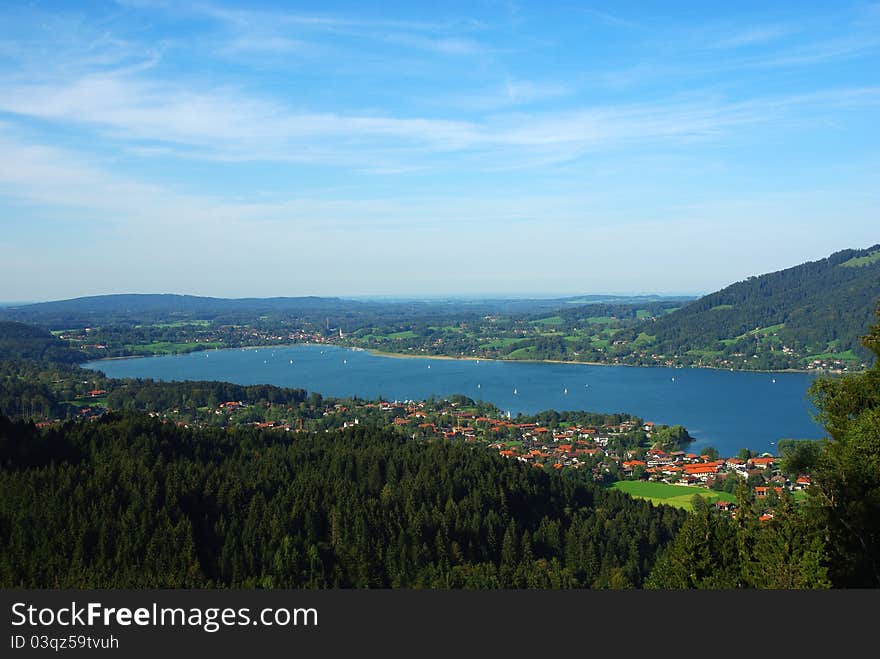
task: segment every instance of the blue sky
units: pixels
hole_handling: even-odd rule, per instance
[[[880,3],[742,2],[572,2],[306,3],[122,0],[115,2],[3,2],[0,15],[0,300],[38,300],[117,292],[172,292],[220,296],[652,293],[698,293],[845,249],[880,243]]]

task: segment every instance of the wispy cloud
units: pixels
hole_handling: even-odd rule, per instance
[[[710,46],[721,49],[732,49],[766,44],[790,36],[796,32],[797,28],[791,25],[773,25],[767,26],[752,27],[717,39]]]
[[[574,111],[501,114],[466,120],[303,111],[235,89],[191,89],[167,83],[139,81],[127,74],[87,76],[64,84],[0,83],[0,111],[14,115],[89,128],[127,148],[174,148],[178,156],[189,158],[330,163],[362,168],[444,167],[443,155],[469,155],[479,160],[490,156],[565,160],[593,150],[664,141],[718,139],[752,125],[783,121],[792,109],[875,104],[880,93],[876,88],[842,89],[819,93],[730,101],[712,98],[592,107]],[[511,82],[503,94],[516,99],[553,91]]]
[[[623,241],[640,240],[673,255],[702,227],[701,264],[710,271],[732,244],[751,254],[742,221],[757,231],[772,223],[777,234],[801,216],[811,218],[810,230],[787,232],[790,246],[801,233],[825,241],[820,216],[846,215],[846,234],[876,232],[875,135],[867,128],[880,105],[878,13],[869,6],[798,13],[715,11],[711,22],[649,9],[613,14],[570,5],[510,7],[505,3],[482,3],[462,10],[413,7],[382,11],[366,5],[323,3],[312,11],[280,3],[251,5],[231,0],[181,3],[159,0],[119,0],[117,5],[28,4],[19,10],[0,9],[0,208],[7,219],[23,214],[3,239],[31,249],[43,241],[47,227],[64,227],[80,241],[103,240],[111,246],[102,262],[136,261],[145,282],[157,271],[192,281],[192,271],[206,272],[225,286],[237,284],[224,270],[255,272],[251,291],[266,294],[260,274],[271,261],[292,279],[305,270],[322,274],[310,284],[324,284],[328,259],[345,254],[338,293],[352,273],[371,273],[374,289],[392,289],[404,264],[412,271],[448,268],[449,253],[461,256],[454,269],[463,279],[559,282],[534,253],[554,253],[559,263],[581,263],[585,243],[595,246],[577,281],[611,281]],[[485,262],[484,254],[510,232],[509,269]],[[0,284],[33,266],[0,258]],[[786,189],[787,197],[759,197],[772,186]],[[233,257],[253,268],[218,268]],[[52,259],[71,265],[59,246]],[[633,282],[646,273],[633,267]]]
[[[582,7],[578,10],[584,14],[605,25],[613,27],[630,29],[643,27],[638,22],[628,19],[622,18],[621,16],[607,12],[598,10],[591,8]]]
[[[522,196],[516,199],[461,199],[452,204],[439,198],[406,199],[395,196],[388,198],[341,198],[337,195],[326,198],[317,194],[307,197],[286,196],[263,202],[253,196],[247,201],[174,189],[164,185],[143,182],[130,176],[114,172],[112,163],[98,158],[90,158],[66,149],[22,140],[16,136],[13,127],[0,122],[0,149],[6,156],[0,160],[0,195],[35,208],[51,208],[77,212],[69,221],[76,224],[84,212],[95,225],[131,228],[138,226],[155,229],[187,226],[203,230],[220,226],[233,231],[260,225],[266,228],[296,227],[306,229],[367,227],[371,230],[420,225],[439,225],[469,221],[469,214],[477,214],[486,221],[508,221],[523,217],[526,208],[544,208],[575,204],[574,199],[554,200],[550,198]]]
[[[311,14],[286,10],[230,8],[208,2],[181,7],[165,6],[170,13],[194,15],[212,20],[228,34],[226,49],[232,52],[303,52],[310,46],[316,48],[329,37],[346,37],[364,42],[391,44],[441,55],[458,56],[480,55],[492,51],[487,45],[473,38],[472,33],[483,28],[478,22],[470,20],[435,22],[356,17],[327,14]]]

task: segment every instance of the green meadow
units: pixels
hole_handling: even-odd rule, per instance
[[[736,502],[736,497],[732,494],[725,492],[721,492],[690,486],[680,486],[657,482],[635,481],[617,481],[610,488],[619,490],[637,498],[645,499],[657,504],[665,504],[689,510],[693,508],[691,501],[694,495],[698,494],[710,502],[719,500]]]
[[[147,344],[141,344],[127,345],[126,348],[135,354],[144,355],[161,355],[185,353],[210,348],[218,348],[223,347],[223,343],[219,342],[195,342],[185,343],[163,342],[155,342]]]

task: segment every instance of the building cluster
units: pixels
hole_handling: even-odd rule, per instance
[[[772,502],[784,491],[797,492],[810,487],[810,478],[806,474],[790,480],[777,469],[778,458],[768,454],[744,458],[709,455],[644,445],[644,438],[650,443],[656,435],[654,423],[631,419],[612,424],[558,423],[553,426],[512,418],[495,410],[481,412],[454,401],[328,401],[320,408],[305,412],[266,403],[257,405],[246,401],[223,401],[214,407],[181,417],[178,408],[170,413],[150,413],[185,427],[222,424],[249,425],[258,429],[298,433],[318,430],[346,430],[365,423],[389,426],[414,439],[443,439],[479,443],[503,457],[547,470],[588,469],[595,481],[642,480],[699,488],[731,490],[728,478],[742,479],[753,489],[756,499]],[[81,406],[78,417],[95,418],[106,411],[102,403]],[[92,389],[85,395],[93,400],[103,398],[106,390]],[[735,510],[735,504],[718,500],[718,510]]]

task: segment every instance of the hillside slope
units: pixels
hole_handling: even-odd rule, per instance
[[[805,366],[815,360],[862,361],[869,356],[858,340],[870,323],[880,298],[880,244],[863,250],[850,249],[837,252],[826,258],[779,271],[749,278],[683,306],[680,310],[654,321],[646,331],[654,337],[654,348],[662,352],[739,359],[771,360],[770,366]]]
[[[62,363],[73,363],[81,359],[82,355],[78,352],[70,348],[68,344],[58,339],[50,333],[39,328],[16,322],[0,321],[0,360],[21,359]]]

